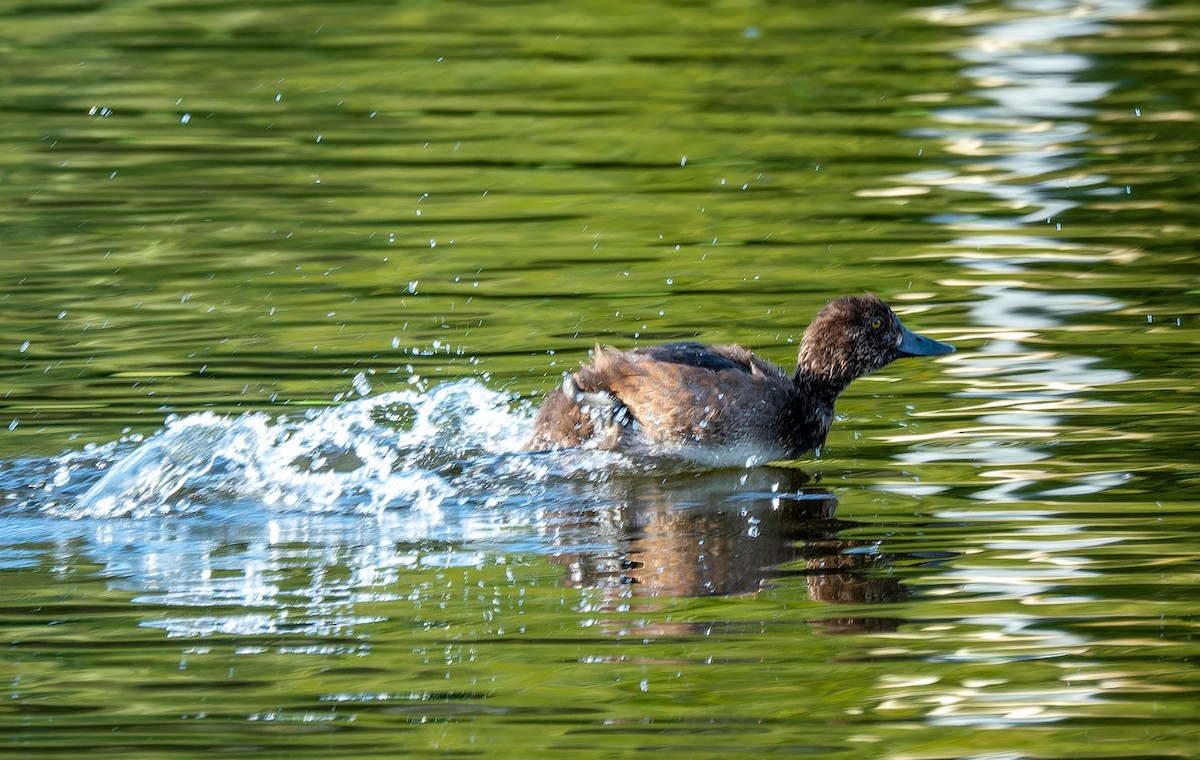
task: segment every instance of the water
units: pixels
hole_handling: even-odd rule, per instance
[[[1197,658],[1197,335],[1195,9],[1189,3],[1018,1],[962,4],[365,4],[267,6],[119,4],[0,8],[6,64],[0,68],[0,432],[1,748],[14,756],[108,756],[627,755],[979,758],[1078,757],[1193,757],[1199,740]],[[700,471],[595,452],[523,453],[537,401],[598,342],[625,346],[679,338],[740,343],[787,365],[809,320],[830,296],[877,291],[913,329],[957,345],[955,356],[903,361],[850,387],[821,456],[746,470]]]

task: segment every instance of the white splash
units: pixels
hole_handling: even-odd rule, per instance
[[[53,509],[58,515],[79,518],[134,517],[196,512],[211,504],[254,503],[270,508],[369,513],[394,505],[432,511],[457,490],[454,477],[448,474],[479,458],[516,453],[528,435],[528,418],[512,408],[512,399],[471,379],[441,385],[426,393],[411,390],[390,392],[303,414],[296,419],[253,412],[234,417],[205,412],[168,420],[165,428],[111,463],[106,473],[71,505],[61,503]]]

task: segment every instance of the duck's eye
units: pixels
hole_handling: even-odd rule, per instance
[[[882,324],[882,320],[878,318],[872,320],[870,324],[872,329],[879,329]]]

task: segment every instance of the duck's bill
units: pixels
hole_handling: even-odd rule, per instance
[[[955,353],[955,348],[951,345],[914,333],[901,325],[901,340],[897,347],[900,356],[940,356]]]

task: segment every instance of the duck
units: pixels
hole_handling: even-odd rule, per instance
[[[698,342],[679,342],[622,349],[597,345],[590,363],[563,377],[562,383],[545,397],[536,414],[526,450],[533,452],[586,448],[616,452],[633,457],[665,458],[718,467],[747,467],[768,462],[800,459],[806,452],[823,448],[833,421],[836,398],[854,381],[904,357],[935,357],[955,353],[953,346],[910,331],[882,298],[869,294],[836,298],[823,307],[803,333],[795,370],[791,373],[737,345],[710,345]]]

